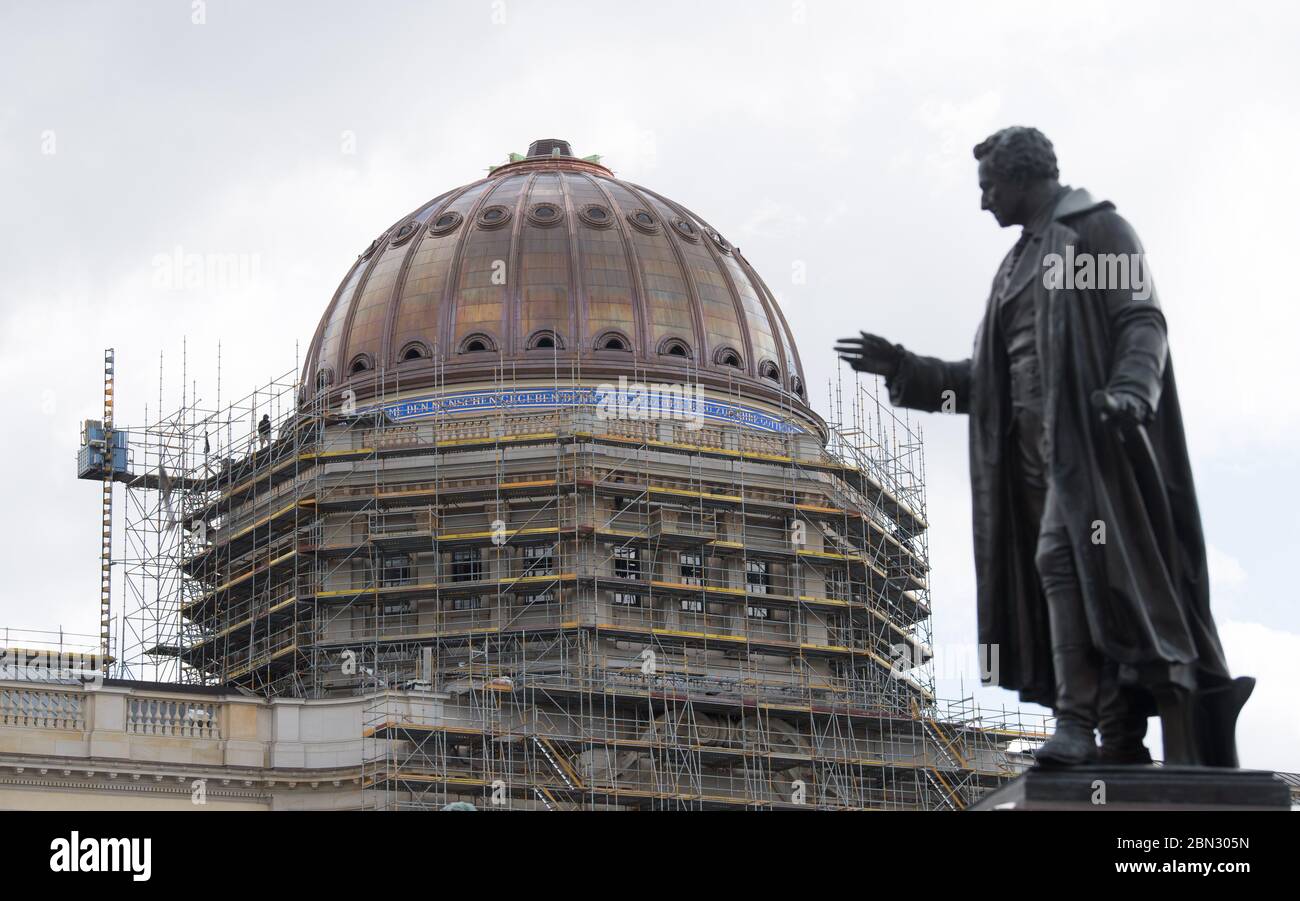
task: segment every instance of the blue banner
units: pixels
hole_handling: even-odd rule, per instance
[[[731,424],[759,431],[782,434],[804,434],[806,430],[793,421],[750,406],[708,398],[694,386],[622,384],[595,387],[490,389],[429,395],[383,405],[382,409],[391,422],[402,422],[439,416],[499,411],[592,407],[598,418],[642,421],[665,420],[702,424],[706,421]]]

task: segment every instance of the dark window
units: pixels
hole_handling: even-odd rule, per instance
[[[482,606],[482,598],[478,597],[460,597],[452,599],[452,609],[458,611],[480,609]]]
[[[778,367],[770,361],[766,361],[760,365],[759,372],[760,376],[775,381],[780,381],[780,375]]]
[[[563,349],[564,345],[563,340],[553,331],[549,329],[534,332],[526,344],[528,350],[543,349]]]
[[[411,568],[410,557],[406,555],[384,557],[382,564],[381,577],[381,587],[388,587],[411,584]]]
[[[604,229],[612,226],[612,219],[610,211],[607,207],[599,204],[587,204],[579,209],[579,217],[588,225],[595,228]]]
[[[657,234],[659,231],[659,225],[657,219],[644,209],[638,209],[628,214],[628,221],[640,231],[651,234]]]
[[[555,574],[554,563],[554,545],[529,545],[523,547],[523,567],[522,576],[543,576]]]
[[[440,235],[447,234],[457,228],[462,220],[461,214],[453,211],[449,211],[442,214],[430,227],[431,234]]]
[[[457,582],[476,581],[482,578],[482,564],[478,548],[453,550],[451,566],[452,581]]]
[[[746,612],[747,617],[755,619],[766,620],[770,619],[770,609],[765,606],[759,606],[747,605]]]
[[[661,343],[660,353],[664,355],[669,355],[681,357],[689,357],[690,353],[689,348],[682,340],[672,339]]]
[[[703,568],[701,555],[696,553],[684,553],[679,553],[680,579],[683,584],[699,586],[703,584]]]
[[[757,594],[767,594],[769,585],[769,569],[767,561],[757,561],[751,560],[746,562],[746,585],[748,593]]]
[[[419,343],[414,343],[407,346],[402,354],[402,361],[412,361],[427,358],[429,354],[425,346]]]
[[[485,335],[479,334],[475,334],[467,337],[463,342],[461,348],[461,353],[470,353],[488,351],[495,349],[492,340]]]
[[[480,211],[477,216],[477,223],[480,228],[492,230],[501,227],[510,219],[512,214],[509,208],[503,205],[491,205]]]
[[[523,600],[526,605],[543,604],[555,603],[555,598],[554,593],[550,591],[545,592],[527,594],[523,596]]]
[[[694,242],[698,240],[698,231],[694,224],[683,218],[678,217],[673,220],[673,224],[676,230],[684,237]]]
[[[385,616],[400,615],[411,612],[411,606],[409,601],[405,599],[382,598],[380,605],[380,613]]]
[[[614,549],[614,570],[616,578],[627,579],[641,579],[641,566],[638,547],[619,547]]]

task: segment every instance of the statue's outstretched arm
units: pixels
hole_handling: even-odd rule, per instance
[[[923,357],[904,350],[897,372],[887,380],[891,401],[894,405],[929,412],[968,413],[971,388],[971,360],[947,361],[932,357]]]

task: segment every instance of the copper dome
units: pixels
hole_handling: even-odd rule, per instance
[[[513,379],[562,376],[601,380],[611,377],[697,382],[811,416],[797,349],[773,295],[736,247],[684,206],[614,175],[594,158],[575,159],[566,141],[535,141],[528,155],[492,169],[487,177],[439,196],[389,227],[357,260],[337,290],[316,331],[304,368],[304,383],[334,392],[350,387],[358,398],[373,397],[382,379],[387,389],[482,382],[503,370]]]

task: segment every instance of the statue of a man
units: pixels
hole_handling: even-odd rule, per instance
[[[1028,701],[1052,707],[1058,719],[1055,735],[1036,752],[1042,765],[1150,763],[1144,740],[1147,716],[1160,712],[1167,763],[1237,766],[1234,722],[1255,681],[1230,677],[1209,606],[1206,554],[1162,315],[1137,235],[1110,202],[1097,202],[1086,190],[1060,185],[1053,144],[1037,129],[1011,126],[975,146],[982,203],[1002,227],[1022,226],[1022,233],[997,272],[970,359],[952,362],[920,356],[865,331],[835,348],[855,370],[885,376],[891,402],[907,408],[968,414],[980,643],[998,649],[998,683]]]

